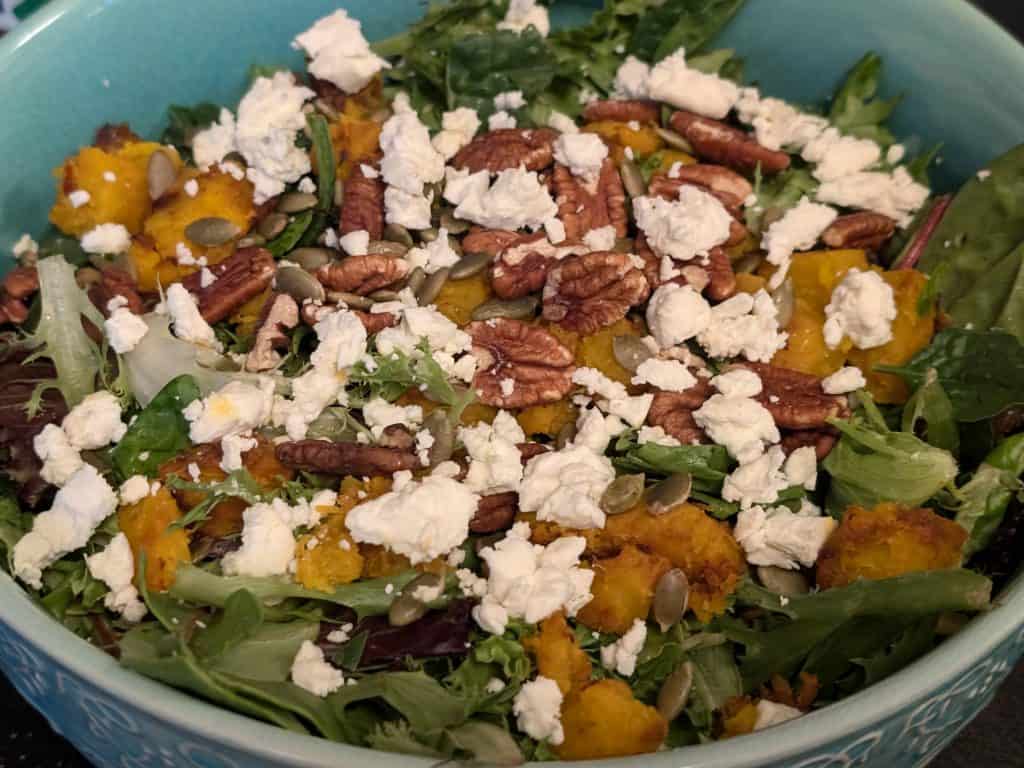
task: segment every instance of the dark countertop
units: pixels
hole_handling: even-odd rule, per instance
[[[990,706],[960,734],[952,746],[932,763],[932,768],[1013,768],[1024,764],[1024,732],[1019,725],[1020,713],[1024,712],[1024,664],[1020,664],[1010,676]],[[49,768],[88,768],[89,764],[66,742],[52,731],[46,721],[22,700],[0,675],[0,719],[7,732],[0,731],[0,768],[9,768],[45,766]],[[1019,36],[1024,38],[1024,9],[1018,0],[975,0],[977,4]]]

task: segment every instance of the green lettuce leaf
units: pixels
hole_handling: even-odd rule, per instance
[[[959,444],[959,435],[953,405],[938,380],[934,369],[929,369],[924,380],[908,400],[903,409],[901,428],[903,432],[918,434],[931,445],[948,451],[956,456]]]
[[[666,0],[666,2],[654,6],[641,16],[630,41],[629,52],[641,59],[653,62],[659,61],[682,47],[686,49],[687,57],[699,51],[721,31],[743,5],[744,0]]]
[[[876,98],[882,74],[882,60],[875,52],[869,52],[862,57],[847,74],[842,84],[833,98],[828,116],[831,123],[843,133],[872,140],[885,148],[895,140],[884,124],[901,101],[902,96],[885,99]]]
[[[182,413],[185,407],[200,396],[199,388],[192,376],[184,375],[171,380],[163,388],[136,417],[121,440],[110,452],[112,462],[123,479],[139,474],[155,478],[159,465],[179,454],[190,445],[189,434],[189,425]]]

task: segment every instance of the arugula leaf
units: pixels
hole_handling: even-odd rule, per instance
[[[475,643],[464,661],[450,674],[445,678],[445,682],[457,696],[467,701],[469,711],[499,715],[505,714],[516,693],[531,674],[532,666],[529,658],[521,644],[505,637],[492,635]],[[493,677],[501,677],[506,683],[506,687],[495,695],[487,691],[485,686]]]
[[[367,735],[366,739],[367,745],[374,749],[411,755],[434,758],[440,760],[450,756],[448,751],[442,751],[435,746],[424,743],[427,739],[420,737],[413,733],[409,725],[404,720],[375,722],[372,732]],[[428,739],[433,743],[441,739]]]
[[[988,545],[1002,521],[1013,496],[1023,487],[1020,479],[1024,472],[1024,433],[1005,438],[984,460],[967,483],[957,491],[956,522],[967,530],[968,538],[963,549],[965,558],[982,550]]]
[[[683,47],[688,55],[698,51],[719,33],[743,5],[744,0],[667,0],[662,4],[654,6],[641,16],[630,41],[629,52],[644,60],[657,62]]]
[[[365,401],[373,397],[380,397],[389,401],[395,400],[410,388],[415,387],[422,390],[433,400],[450,407],[450,419],[456,422],[463,409],[472,402],[475,396],[471,389],[455,389],[448,380],[447,375],[433,357],[427,339],[422,339],[418,347],[418,355],[409,355],[396,351],[386,355],[375,353],[371,355],[372,362],[368,364],[362,359],[351,369],[349,380],[352,384],[360,385],[364,390],[361,396],[353,399]]]
[[[191,160],[191,144],[195,134],[205,129],[218,120],[221,109],[219,105],[208,102],[202,102],[192,106],[172,105],[167,109],[168,123],[160,138],[161,143],[174,145],[185,160]]]
[[[456,728],[448,729],[447,734],[456,747],[472,755],[475,760],[485,765],[514,766],[522,764],[525,760],[517,743],[508,730],[491,723],[482,721],[470,721]]]
[[[1024,403],[1024,344],[1012,335],[1004,332],[948,328],[938,333],[929,345],[902,366],[876,366],[876,370],[897,374],[904,378],[911,387],[920,387],[927,381],[930,371],[934,371],[935,381],[948,396],[957,420],[971,422],[989,418],[1011,406]]]
[[[936,644],[935,627],[935,619],[930,617],[914,623],[908,627],[886,648],[872,655],[861,658],[856,658],[852,661],[864,670],[863,687],[871,685],[904,668],[933,648]]]
[[[123,479],[139,474],[155,478],[159,466],[189,446],[189,425],[182,413],[185,407],[200,396],[200,390],[194,379],[188,375],[181,375],[168,382],[131,423],[122,439],[110,452],[111,460]]]
[[[904,406],[901,427],[902,431],[910,433],[920,433],[929,444],[956,454],[959,444],[959,435],[952,403],[939,382],[934,369],[929,369],[922,384],[917,388]],[[918,429],[923,425],[923,430]]]
[[[780,215],[796,205],[803,197],[812,193],[817,188],[818,183],[807,168],[791,168],[767,178],[760,174],[759,168],[755,175],[754,193],[757,198],[757,205],[745,207],[745,221],[748,228],[757,233],[762,232],[765,216],[770,212],[773,216]]]
[[[228,498],[239,498],[251,505],[267,500],[267,495],[248,471],[243,468],[232,471],[225,479],[212,483],[190,482],[173,475],[169,476],[166,481],[167,485],[174,490],[200,492],[206,494],[205,498],[172,524],[171,528],[183,528],[206,521],[214,506]]]
[[[869,52],[862,57],[847,74],[842,84],[833,98],[828,117],[831,123],[843,133],[872,140],[884,147],[892,143],[894,138],[889,130],[883,125],[902,100],[902,95],[886,100],[875,98],[882,73],[882,60],[875,52]]]
[[[325,229],[329,215],[333,207],[336,171],[335,158],[330,132],[326,118],[316,113],[307,114],[307,123],[312,140],[317,180],[318,203],[308,226],[304,231],[298,245],[313,245]]]
[[[799,671],[816,676],[822,692],[828,695],[836,682],[849,674],[857,658],[873,656],[884,652],[907,624],[902,617],[883,617],[870,616],[854,618],[842,624],[825,639],[811,650]]]

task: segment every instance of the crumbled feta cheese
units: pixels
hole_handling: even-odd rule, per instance
[[[151,486],[149,481],[145,476],[137,474],[130,477],[119,488],[118,493],[121,505],[131,505],[137,503],[151,494]]]
[[[338,242],[342,249],[350,256],[367,254],[370,238],[367,230],[361,229],[346,234],[338,238]]]
[[[149,326],[140,316],[134,314],[128,309],[124,307],[118,307],[112,311],[104,321],[104,332],[111,349],[118,354],[122,354],[132,351],[147,333]]]
[[[766,446],[780,441],[780,434],[769,411],[758,402],[748,397],[730,397],[723,394],[717,394],[711,396],[693,415],[695,421],[715,443],[725,446],[729,453],[742,464],[753,460],[762,454]]]
[[[488,693],[493,695],[499,693],[505,689],[506,683],[500,679],[492,676],[485,685],[485,691]]]
[[[319,697],[323,698],[341,688],[345,682],[342,671],[327,662],[322,649],[309,640],[305,640],[300,647],[291,665],[290,676],[293,683],[303,689]]]
[[[37,253],[39,249],[38,243],[28,234],[24,232],[12,248],[12,253],[16,259],[20,259],[34,253]]]
[[[93,577],[105,583],[109,590],[104,599],[104,604],[107,608],[120,614],[126,621],[134,623],[139,621],[145,616],[147,609],[145,605],[139,598],[138,592],[133,583],[134,571],[134,556],[129,542],[124,532],[119,532],[102,551],[86,558],[87,567]]]
[[[87,396],[69,412],[62,422],[62,427],[71,445],[78,450],[94,450],[119,441],[125,434],[127,427],[121,420],[122,411],[120,403],[115,395],[107,391],[98,391]]]
[[[458,435],[466,449],[470,462],[464,482],[473,491],[482,494],[495,493],[518,490],[523,474],[521,458],[517,443],[525,442],[526,436],[514,417],[508,411],[499,411],[491,424],[481,422],[471,427],[460,427]]]
[[[450,478],[431,475],[419,481],[410,480],[384,495],[358,504],[346,515],[346,524],[355,541],[382,545],[394,552],[405,555],[414,564],[445,555],[464,541],[468,534],[468,525],[474,514],[480,497],[464,485]]]
[[[219,163],[229,154],[236,150],[235,136],[236,128],[234,116],[227,108],[221,108],[218,121],[195,134],[192,143],[192,152],[195,165],[204,170]],[[190,197],[194,197],[198,190],[198,185],[194,179],[186,184],[185,191]],[[193,192],[189,192],[188,184],[193,184]]]
[[[514,110],[526,106],[526,101],[521,90],[514,90],[500,93],[494,96],[493,102],[495,110]]]
[[[68,195],[68,200],[72,207],[76,209],[83,206],[89,202],[91,198],[91,196],[88,191],[78,189],[71,191]]]
[[[207,443],[219,441],[228,435],[244,433],[262,426],[270,420],[273,404],[274,383],[270,378],[263,378],[258,387],[239,380],[232,381],[202,399],[195,400],[184,409],[183,414],[190,424],[189,436],[193,443]]]
[[[892,324],[898,314],[893,289],[877,272],[851,268],[835,288],[825,309],[826,320],[823,327],[823,333],[826,344],[831,350],[837,348],[845,337],[849,338],[855,347],[866,350],[884,345],[892,339]]]
[[[991,170],[985,169],[977,171],[976,176],[978,180],[983,181],[989,178],[992,174]],[[18,255],[16,250],[14,255]]]
[[[210,347],[216,350],[220,351],[222,347],[213,329],[201,315],[194,297],[181,283],[175,283],[168,287],[165,296],[165,306],[172,320],[174,334],[180,339],[195,344]]]
[[[573,371],[572,382],[587,389],[588,393],[600,397],[599,406],[607,412],[618,416],[634,427],[638,427],[644,422],[654,396],[649,394],[634,396],[629,396],[624,385],[611,379],[595,368],[581,367]]]
[[[593,570],[579,567],[579,559],[586,546],[585,538],[574,536],[561,537],[546,546],[531,544],[529,524],[520,522],[514,525],[500,541],[481,550],[480,557],[489,565],[485,592],[479,605],[473,609],[473,617],[484,630],[493,634],[503,634],[509,618],[521,618],[532,625],[563,609],[571,617],[592,598],[590,589],[594,576]]]
[[[430,211],[431,199],[421,193],[411,193],[394,186],[388,186],[385,191],[384,199],[385,205],[385,219],[387,223],[399,225],[411,230],[420,230],[429,228],[431,220]]]
[[[59,487],[64,485],[83,465],[79,450],[72,446],[64,430],[56,424],[47,424],[33,439],[34,454],[44,463],[39,473],[43,480]]]
[[[291,401],[276,395],[273,401],[271,420],[275,426],[284,427],[291,440],[299,440],[305,438],[309,426],[328,406],[337,401],[344,395],[344,382],[337,373],[319,368],[314,368],[291,380]]]
[[[648,94],[651,99],[668,103],[673,106],[712,118],[719,119],[726,117],[739,98],[739,87],[733,82],[712,74],[708,74],[688,67],[685,60],[685,50],[681,47],[676,52],[657,63],[651,71],[648,80]]]
[[[648,426],[642,426],[637,435],[637,440],[638,444],[650,443],[670,447],[675,447],[681,445],[680,441],[665,432],[663,428],[659,426],[652,427]]]
[[[349,17],[345,9],[341,9],[316,21],[312,27],[295,38],[292,46],[304,50],[310,59],[307,68],[313,76],[332,83],[348,94],[353,94],[363,89],[381,69],[388,69],[391,65],[372,51],[361,30],[360,22]]]
[[[774,98],[762,98],[756,88],[743,88],[740,93],[740,97],[735,106],[739,120],[753,127],[758,143],[771,150],[791,149],[798,152],[810,141],[820,135],[828,126],[828,122],[825,118],[801,112],[782,100]]]
[[[398,326],[384,329],[374,336],[378,352],[386,355],[397,352],[416,356],[422,354],[418,348],[422,340],[426,339],[435,360],[441,364],[441,357],[445,355],[452,356],[470,350],[471,340],[468,334],[435,309],[430,307],[411,307],[403,310],[401,320]]]
[[[554,144],[554,157],[557,162],[564,166],[568,167],[572,174],[589,182],[597,179],[605,160],[608,156],[608,148],[600,136],[592,133],[572,133],[559,135]]]
[[[406,253],[405,258],[409,263],[411,269],[420,268],[427,274],[432,274],[442,269],[451,267],[459,261],[461,257],[451,246],[447,229],[441,226],[435,239],[421,246],[412,248]]]
[[[547,126],[562,133],[579,133],[579,128],[573,119],[564,113],[554,110],[548,116]]]
[[[293,531],[296,527],[316,525],[321,516],[320,508],[332,506],[337,498],[333,491],[320,491],[311,501],[301,500],[294,505],[289,505],[285,500],[278,498],[270,502],[253,504],[243,512],[242,544],[239,549],[224,556],[221,562],[223,574],[256,577],[278,576],[288,573],[295,556],[296,543]]]
[[[511,0],[504,19],[497,24],[497,30],[509,30],[520,33],[527,28],[532,26],[541,37],[547,37],[550,31],[550,23],[548,9],[541,5],[537,4],[536,0]]]
[[[757,702],[757,715],[754,727],[755,731],[774,726],[799,717],[803,714],[801,710],[785,705],[763,699]]]
[[[472,174],[465,170],[448,169],[444,195],[445,199],[456,205],[455,216],[488,228],[516,230],[526,227],[534,231],[542,227],[545,220],[557,216],[558,209],[546,186],[540,183],[537,173],[527,171],[521,167],[501,171],[490,185],[490,174],[485,170]]]
[[[347,642],[350,636],[348,631],[345,627],[351,629],[353,625],[349,623],[344,625],[338,629],[332,631],[327,634],[326,639],[329,643],[341,644]]]
[[[722,499],[739,502],[742,508],[746,509],[755,504],[769,504],[777,502],[779,492],[792,485],[783,469],[785,455],[780,446],[774,445],[766,451],[751,458],[753,450],[725,480],[723,485]]]
[[[643,647],[647,634],[647,628],[644,620],[639,618],[634,620],[630,629],[615,642],[601,648],[600,655],[603,666],[616,672],[625,677],[631,677],[635,671],[638,656]]]
[[[111,254],[127,253],[131,245],[131,235],[123,225],[114,223],[107,223],[98,225],[83,235],[80,242],[82,249],[88,253]]]
[[[593,251],[605,251],[612,250],[615,246],[617,237],[614,225],[606,225],[606,226],[590,230],[584,234],[583,239],[585,245]]]
[[[440,181],[445,175],[445,159],[432,147],[428,130],[414,111],[402,111],[396,113],[383,124],[379,141],[383,156],[380,165],[381,176],[388,185],[413,195],[422,196],[424,184]]]
[[[822,389],[826,394],[837,395],[852,392],[866,386],[866,379],[859,368],[852,366],[845,366],[822,380]]]
[[[447,160],[451,159],[460,149],[470,143],[480,126],[480,120],[476,110],[466,107],[460,107],[442,114],[442,130],[431,139],[432,146]]]
[[[380,397],[376,397],[365,403],[362,409],[363,417],[367,426],[371,431],[375,439],[380,439],[385,428],[392,425],[400,425],[414,430],[423,421],[423,412],[421,406],[417,405],[402,406],[392,404]]]
[[[582,411],[577,420],[577,431],[571,443],[572,446],[582,446],[600,456],[604,455],[611,440],[626,429],[626,424],[617,416],[611,414],[605,415],[596,409],[587,409]]]
[[[658,197],[643,196],[633,199],[633,208],[637,225],[643,232],[649,244],[658,255],[665,255],[681,261],[687,261],[699,256],[707,256],[710,250],[728,240],[733,219],[729,213],[716,197],[692,185],[684,185],[679,188],[678,200],[671,201]]]
[[[717,358],[737,357],[741,355],[753,362],[768,362],[777,351],[785,346],[788,335],[778,329],[777,308],[768,293],[762,289],[755,295],[740,293],[712,308],[710,321],[707,326],[696,338],[708,354]]]
[[[885,215],[897,221],[900,226],[907,226],[913,213],[917,211],[931,193],[927,187],[913,180],[905,167],[899,166],[891,173],[876,171],[864,171],[824,182],[818,188],[815,194],[819,201],[845,207],[874,211]]]
[[[599,504],[602,495],[615,476],[615,471],[609,459],[583,446],[572,445],[559,451],[546,452],[531,459],[526,465],[519,488],[519,508],[525,512],[536,512],[538,521],[552,521],[569,528],[603,528],[606,517]]]
[[[784,471],[786,475],[788,484],[792,486],[801,486],[807,490],[814,490],[816,483],[817,458],[814,446],[802,446],[792,451],[786,459],[784,466]]]
[[[905,157],[906,151],[905,147],[901,144],[893,144],[888,149],[886,153],[886,162],[890,165],[894,165],[900,162]]]
[[[559,219],[552,217],[544,221],[543,226],[549,242],[552,244],[561,243],[566,239],[566,233],[564,225]]]
[[[711,322],[711,308],[707,301],[692,286],[667,283],[658,287],[649,301],[646,312],[646,317],[651,333],[659,346],[663,348],[673,347],[703,332]]]
[[[614,97],[621,99],[647,99],[649,94],[648,83],[651,72],[650,65],[630,54],[619,67],[614,80]]]
[[[183,189],[186,195],[193,198],[197,196],[199,189],[198,182],[194,179],[190,179],[183,185]]]
[[[817,164],[813,170],[813,175],[821,181],[835,180],[862,171],[880,161],[881,154],[879,146],[873,141],[840,134],[836,128],[829,128],[806,144],[802,152],[802,157],[809,162]]]
[[[493,131],[507,129],[513,129],[517,127],[517,120],[515,116],[504,110],[499,110],[488,117],[488,130]]]
[[[796,206],[790,209],[779,219],[771,224],[763,236],[761,246],[767,253],[766,257],[768,262],[778,267],[769,282],[769,287],[775,288],[781,285],[787,274],[793,252],[810,249],[838,216],[838,211],[828,206],[811,202],[807,197],[803,197]]]
[[[229,473],[243,468],[242,454],[251,450],[257,446],[257,440],[249,435],[239,435],[228,434],[221,440],[222,456],[220,463],[220,468]]]
[[[514,698],[513,709],[519,729],[531,737],[539,741],[545,741],[553,745],[560,745],[564,740],[564,731],[561,721],[561,710],[563,695],[557,683],[552,679],[539,675],[535,679],[524,684]]]
[[[728,370],[712,378],[710,382],[723,396],[731,398],[747,398],[754,397],[762,392],[763,385],[759,375],[750,369],[737,367]]]
[[[365,327],[355,314],[345,309],[331,313],[320,319],[313,327],[318,339],[318,345],[311,355],[310,359],[313,366],[319,370],[330,373],[334,373],[350,368],[366,355],[367,336]]]
[[[812,567],[817,560],[820,550],[837,526],[836,520],[828,516],[812,516],[795,514],[785,507],[776,507],[768,510],[756,505],[739,512],[733,536],[743,548],[748,562],[753,565],[772,566],[791,570],[801,567]]]
[[[21,538],[13,549],[13,569],[16,576],[35,589],[42,589],[41,575],[43,570],[68,553],[84,547],[97,527],[116,510],[117,496],[95,468],[87,463],[74,473],[57,493],[50,509],[34,517],[32,530]]]
[[[637,368],[630,382],[637,385],[648,384],[665,391],[676,392],[683,392],[696,384],[697,380],[684,364],[676,360],[663,360],[651,357],[642,362]]]

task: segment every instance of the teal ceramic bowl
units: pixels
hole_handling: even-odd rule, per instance
[[[128,121],[141,135],[157,135],[168,104],[209,100],[232,104],[240,97],[250,63],[300,65],[288,42],[315,19],[338,6],[337,0],[57,0],[0,43],[0,253],[6,254],[22,232],[42,233],[53,194],[51,169],[78,146],[89,143],[95,127],[106,121]],[[769,92],[803,103],[822,99],[847,67],[869,48],[884,54],[890,91],[905,89],[907,97],[894,127],[913,144],[945,141],[937,183],[948,187],[1024,137],[1024,90],[1007,85],[1024,79],[1024,50],[987,18],[959,0],[751,0],[723,40],[747,56],[749,70]],[[131,673],[54,622],[7,575],[0,575],[0,665],[23,696],[97,766],[236,768],[357,765],[396,766],[429,761],[354,748],[292,734],[231,713]],[[1024,652],[1024,576],[1002,593],[995,608],[923,659],[881,683],[838,704],[766,732],[708,745],[607,763],[664,768],[836,768],[926,765],[990,700],[996,688]],[[370,39],[394,33],[421,14],[422,6],[413,0],[349,0],[345,5],[361,20]],[[577,22],[593,9],[586,0],[558,0],[556,20]]]

